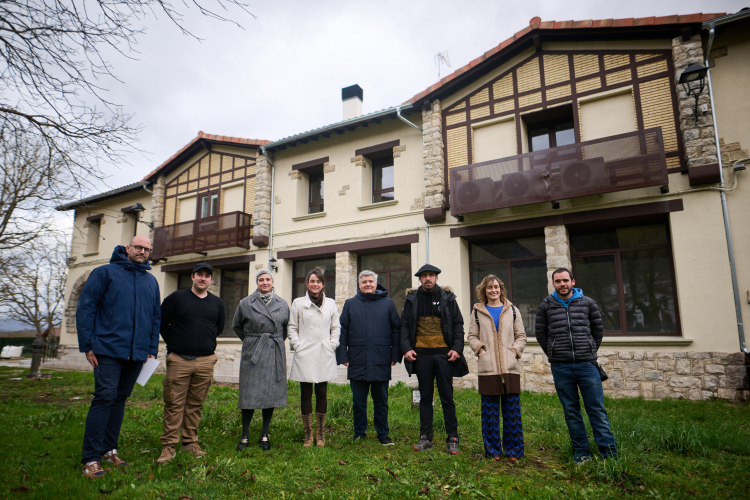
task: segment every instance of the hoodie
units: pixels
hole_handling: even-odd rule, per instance
[[[159,288],[156,279],[147,271],[151,270],[149,263],[135,264],[128,259],[125,247],[120,245],[115,248],[109,264],[94,269],[87,280],[79,299],[76,312],[76,324],[80,352],[92,351],[97,355],[104,355],[124,360],[145,361],[149,354],[156,356],[158,352],[159,332],[161,313]]]
[[[563,307],[568,308],[569,305],[573,300],[578,299],[583,297],[582,289],[578,288],[573,288],[571,297],[567,299],[563,299],[558,295],[557,291],[553,291],[552,295]]]

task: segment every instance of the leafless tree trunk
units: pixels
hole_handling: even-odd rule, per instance
[[[64,235],[57,233],[48,233],[21,250],[16,250],[8,259],[12,267],[3,269],[6,275],[0,283],[0,317],[25,323],[35,329],[39,338],[47,328],[60,326],[64,309],[63,302],[67,272],[67,246]]]

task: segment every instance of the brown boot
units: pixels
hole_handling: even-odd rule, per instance
[[[303,447],[311,447],[313,443],[313,429],[312,414],[303,415],[303,413],[302,417],[304,428],[305,435],[304,440]]]
[[[325,447],[324,429],[326,417],[326,413],[316,413],[317,427],[317,438],[316,445],[319,447]]]

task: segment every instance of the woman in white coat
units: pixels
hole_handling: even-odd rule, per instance
[[[293,301],[287,329],[289,341],[294,353],[289,380],[301,382],[301,410],[305,433],[304,447],[312,446],[313,437],[312,410],[312,396],[314,388],[316,399],[317,446],[325,446],[324,430],[327,408],[327,383],[338,378],[335,351],[339,344],[340,328],[338,309],[334,300],[326,297],[324,293],[325,280],[321,268],[315,268],[306,275],[307,294]]]

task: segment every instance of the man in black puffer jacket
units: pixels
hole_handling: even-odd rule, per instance
[[[564,410],[564,414],[575,453],[574,462],[581,463],[591,458],[590,446],[580,409],[579,388],[601,457],[608,458],[617,456],[616,446],[604,404],[604,397],[600,374],[597,365],[597,352],[603,337],[603,323],[599,309],[594,300],[583,295],[582,289],[574,288],[575,282],[569,269],[561,268],[554,271],[552,275],[555,291],[540,304],[536,316],[536,338],[549,359],[557,393]]]
[[[400,324],[397,310],[394,303],[388,296],[388,289],[377,283],[377,273],[366,270],[359,274],[359,290],[356,296],[346,300],[340,318],[341,330],[340,343],[336,351],[337,363],[346,365],[353,399],[354,441],[365,438],[367,426],[367,396],[371,391],[374,407],[374,422],[379,441],[383,446],[394,445],[389,436],[388,415],[388,388],[391,377],[391,367],[402,360],[399,345]]]

